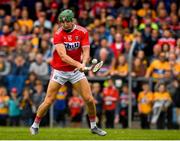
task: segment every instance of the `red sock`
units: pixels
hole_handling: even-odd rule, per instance
[[[90,123],[91,122],[95,122],[96,120],[96,116],[89,116]]]
[[[40,117],[36,116],[35,118],[35,122],[38,124],[41,122],[42,118],[43,117]]]

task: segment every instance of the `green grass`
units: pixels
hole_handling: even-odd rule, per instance
[[[0,140],[132,140],[180,140],[180,131],[178,130],[150,130],[130,129],[107,129],[108,134],[107,135],[103,137],[89,133],[89,129],[85,129],[59,128],[40,128],[40,132],[39,134],[34,136],[30,135],[29,130],[28,128],[19,128],[5,127],[1,127],[0,130]]]

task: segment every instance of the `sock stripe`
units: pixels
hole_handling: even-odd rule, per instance
[[[91,122],[95,122],[96,120],[96,116],[89,116],[90,123]]]
[[[40,123],[42,118],[37,116],[35,118],[35,122],[38,123]]]

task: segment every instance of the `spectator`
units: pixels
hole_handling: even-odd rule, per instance
[[[121,32],[124,27],[124,28],[129,30],[129,28],[128,28],[128,22],[127,22],[128,21],[123,18],[123,15],[120,15],[116,18],[115,24],[117,29],[117,32]],[[129,31],[125,33],[128,33]],[[127,35],[128,35],[128,34]]]
[[[175,47],[176,42],[174,38],[173,39],[172,35],[169,30],[165,30],[163,33],[162,39],[161,37],[158,41],[158,44],[161,46],[166,43],[167,45],[168,43],[170,47],[173,48]]]
[[[111,46],[111,48],[113,52],[116,59],[119,57],[117,56],[120,56],[123,52],[124,47],[123,38],[121,34],[120,33],[116,33],[115,37],[115,41]]]
[[[97,50],[99,50],[100,46],[100,40],[99,33],[95,32],[94,31],[93,35],[92,39],[93,37],[90,47],[91,47],[90,52],[90,56],[93,57],[94,57]]]
[[[59,12],[60,12],[66,9],[71,9],[75,14],[75,18],[78,18],[79,14],[78,16],[79,8],[77,4],[77,2],[75,6],[70,0],[62,0],[59,4]]]
[[[80,25],[84,27],[88,26],[89,24],[93,22],[93,19],[89,17],[89,14],[87,10],[81,10],[80,15],[80,17],[78,19],[79,26]]]
[[[6,60],[5,55],[4,57],[5,53],[4,52],[0,52],[0,86],[5,86],[6,84],[6,75],[8,75],[10,71],[11,67],[10,63]]]
[[[180,93],[179,95],[180,87],[180,82],[179,81],[175,79],[172,83],[172,85],[170,85],[171,87],[170,86],[171,90],[170,92],[173,97],[173,100],[176,112],[176,116],[175,119],[176,117],[176,122],[178,125],[179,127],[180,125]]]
[[[155,21],[160,25],[162,25],[160,24],[164,22],[169,23],[170,22],[170,18],[168,17],[167,12],[165,9],[159,9],[158,16]]]
[[[107,38],[109,45],[112,45],[114,41],[116,33],[116,28],[113,24],[110,28],[109,26],[110,30],[109,28],[109,34]]]
[[[52,55],[52,48],[49,42],[45,40],[41,40],[40,45],[39,51],[43,54],[43,60],[44,60],[48,63],[50,63]]]
[[[32,32],[31,31],[33,27],[33,21],[30,19],[28,14],[29,14],[27,9],[25,7],[22,11],[21,16],[22,18],[18,20],[18,25],[19,23],[20,27],[25,26],[27,26],[28,30],[28,32]]]
[[[150,9],[150,3],[148,1],[144,1],[142,4],[142,8],[137,11],[138,16],[143,17],[145,17],[149,14],[151,14],[153,19],[156,15],[155,11]]]
[[[120,14],[124,16],[124,18],[129,19],[131,15],[132,6],[131,8],[130,4],[131,4],[130,0],[123,0],[122,2],[122,6],[119,8],[117,10],[118,15],[120,15]]]
[[[28,54],[28,56],[25,56],[25,60],[26,58],[29,63],[31,61],[29,57],[29,54],[32,53],[32,45],[30,41],[29,40],[25,42],[24,41],[23,46],[22,44],[18,50],[19,50],[19,53],[26,54]]]
[[[34,93],[35,89],[35,84],[37,79],[37,75],[33,72],[30,72],[28,75],[28,77],[25,82],[25,85],[31,89],[31,91],[32,89]]]
[[[80,124],[82,120],[82,116],[83,112],[82,110],[83,110],[82,108],[84,104],[82,99],[83,98],[79,97],[77,90],[73,89],[73,95],[69,100],[68,104],[70,111],[71,120],[72,124],[72,127],[80,127]]]
[[[143,77],[145,75],[147,68],[148,67],[144,64],[143,64],[141,59],[139,58],[135,58],[133,64],[133,71],[131,75],[134,77]]]
[[[47,12],[47,17],[49,21],[52,21],[50,22],[54,25],[56,23],[58,15],[58,10],[59,6],[57,2],[53,2],[50,4],[50,8]]]
[[[21,15],[21,8],[17,6],[12,10],[11,9],[11,14],[14,21],[18,21],[16,20],[20,19]]]
[[[39,106],[43,101],[45,97],[45,93],[43,88],[43,84],[42,84],[41,80],[36,80],[35,83],[35,93],[33,93],[32,97],[32,101],[36,110],[36,112]]]
[[[3,76],[5,76],[9,74],[11,69],[11,64],[7,61],[5,52],[0,52],[0,77]]]
[[[22,25],[20,30],[20,34],[18,36],[18,42],[22,42],[22,44],[23,44],[30,40],[32,37],[29,33],[28,30],[28,26],[24,25]],[[19,45],[18,48],[20,48]],[[21,46],[22,46],[22,45],[21,44]]]
[[[124,34],[124,38],[125,42],[132,42],[134,38],[134,35],[129,32],[131,31],[127,28],[126,28],[123,30]]]
[[[35,7],[34,5],[35,11],[31,11],[35,13],[32,14],[34,15],[33,20],[35,20],[40,17],[38,16],[42,13],[40,12],[44,10],[43,7],[44,9],[42,1],[39,1],[35,2]],[[30,13],[30,15],[31,15],[31,14]]]
[[[119,33],[123,32],[124,27],[125,28],[128,28],[128,23],[125,19],[124,20],[122,15],[118,15],[120,16],[116,17],[115,21],[113,22],[115,22],[114,25],[116,29],[116,32]]]
[[[178,9],[177,5],[175,1],[173,1],[170,6],[170,15],[173,15],[171,14],[176,15],[178,13]]]
[[[107,14],[107,9],[106,8],[102,8],[101,10],[100,8],[100,14],[99,14],[101,22],[102,23],[104,23],[105,25]]]
[[[116,0],[111,0],[110,2],[109,0],[107,11],[108,15],[113,16],[111,17],[116,17],[117,15],[117,11],[118,5]]]
[[[115,23],[115,18],[113,16],[109,15],[106,17],[106,27],[109,28],[113,27],[116,28],[115,25],[114,21]],[[110,28],[110,30],[111,30],[111,29]],[[111,32],[111,34],[112,34],[112,33]]]
[[[0,45],[1,49],[3,46],[5,50],[9,51],[13,50],[16,46],[16,43],[17,39],[13,34],[12,36],[8,25],[4,25],[2,28],[3,35],[0,36]]]
[[[93,57],[96,58],[99,60],[103,61],[104,63],[104,64],[101,68],[96,74],[98,76],[102,76],[100,77],[107,76],[109,74],[111,67],[113,63],[113,56],[112,52],[111,52],[106,48],[101,48],[98,53],[98,57]],[[94,76],[91,71],[90,76]]]
[[[102,39],[104,41],[105,38],[106,42],[107,42],[109,36],[109,32],[108,32],[107,28],[106,28],[104,23],[101,23],[97,29],[96,29],[98,33],[99,31],[100,39]],[[101,46],[107,47],[108,45],[109,44],[103,45],[101,43]]]
[[[115,114],[116,104],[119,98],[119,94],[117,89],[115,87],[112,80],[110,78],[108,81],[108,85],[107,87],[103,89],[103,109],[105,112],[106,121],[105,125],[106,123],[106,128],[114,128],[114,124]]]
[[[149,40],[146,48],[145,51],[146,56],[148,56],[148,58],[152,56],[153,56],[153,51],[157,42],[159,37],[159,33],[158,30],[153,29],[151,32],[151,36]]]
[[[167,62],[165,58],[165,55],[162,51],[159,56],[159,59],[158,60],[154,60],[150,65],[149,68],[148,68],[145,76],[147,77],[145,78],[148,78],[152,75],[153,78],[157,79],[161,79],[165,77],[165,72],[170,70],[170,66],[168,62]]]
[[[159,57],[160,52],[161,54],[161,50],[162,50],[160,45],[156,44],[153,48],[153,55],[149,58],[151,59],[149,59],[151,63],[153,60],[157,60]]]
[[[25,62],[25,57],[24,59],[23,55],[20,55],[20,54],[16,56],[14,62],[13,61],[12,67],[11,74],[16,76],[20,75],[27,76],[28,72],[29,66],[28,62]]]
[[[177,62],[180,62],[180,54],[179,56],[180,52],[180,38],[178,38],[177,41],[177,45],[174,51],[177,57]]]
[[[139,50],[137,53],[137,59],[138,57],[141,61],[143,65],[144,64],[146,67],[147,65],[147,60],[145,54],[143,50]]]
[[[119,57],[117,61],[117,63],[114,67],[111,72],[111,75],[116,75],[122,78],[125,78],[128,74],[128,65],[124,55],[123,55],[119,56]]]
[[[138,96],[138,110],[140,115],[141,121],[141,128],[145,129],[149,129],[150,127],[150,123],[149,118],[150,120],[150,114],[152,110],[153,97],[153,93],[150,91],[148,83],[144,83],[142,87],[143,91],[140,92]]]
[[[165,54],[166,60],[169,56],[170,48],[169,44],[165,43],[162,45],[162,52],[166,53]]]
[[[18,94],[17,91],[17,90],[15,87],[11,89],[11,94],[10,92],[11,97],[8,102],[8,106],[9,112],[8,114],[10,119],[10,126],[19,126],[20,124],[20,113],[21,115],[20,106],[20,99],[17,94]]]
[[[54,104],[54,108],[55,120],[58,124],[59,125],[62,127],[65,127],[66,125],[66,116],[65,118],[66,114],[66,108],[67,102],[66,104],[67,100],[66,102],[67,90],[67,86],[63,85],[65,86],[62,86],[59,90],[57,94],[55,103]]]
[[[22,98],[20,102],[20,107],[22,111],[21,117],[21,121],[22,120],[24,125],[26,126],[30,126],[31,125],[33,121],[33,117],[35,110],[34,104],[31,98],[31,93],[29,88],[24,88],[22,95]]]
[[[178,105],[177,102],[179,101],[178,96],[179,95],[176,95],[177,92],[179,88],[178,79],[176,78],[172,79],[172,77],[169,81],[169,83],[167,83],[167,89],[172,99],[172,102],[170,106],[168,107],[167,112],[167,125],[168,129],[174,129],[178,128],[178,112],[176,116],[176,106],[178,109]]]
[[[170,28],[170,30],[173,31],[173,35],[176,37],[180,37],[179,35],[180,31],[180,24],[178,20],[178,16],[174,14],[171,16],[170,26],[169,24]]]
[[[44,62],[43,57],[41,53],[38,53],[36,56],[36,61],[31,63],[30,65],[29,72],[33,72],[41,79],[46,79],[48,75],[48,66],[46,62]]]
[[[2,8],[0,8],[0,26],[1,28],[3,24],[3,20],[6,14],[4,9]],[[1,32],[1,34],[2,34],[2,33]]]
[[[18,22],[14,22],[13,27],[12,35],[16,36],[20,35],[20,28],[21,30],[19,23]]]
[[[39,40],[41,35],[41,31],[39,26],[35,26],[33,29],[32,37],[31,42],[31,43],[33,47],[33,52],[37,53],[38,51],[38,46],[40,41]]]
[[[143,42],[142,35],[140,32],[137,32],[135,35],[136,42],[135,47],[135,52],[137,52],[141,50],[144,50],[146,46],[145,45]]]
[[[5,87],[0,87],[0,125],[2,126],[6,126],[7,124],[8,110],[8,104],[9,96],[7,95],[7,91]]]
[[[158,87],[158,91],[157,89],[154,94],[154,99],[153,112],[153,116],[151,121],[152,123],[156,123],[157,129],[165,129],[166,125],[166,117],[167,109],[171,103],[172,101],[171,97],[169,93],[166,89],[166,87],[164,83],[160,83]],[[156,122],[156,119],[155,121],[153,120],[155,116],[155,115],[158,117]],[[158,115],[154,114],[156,112],[155,110],[159,111],[159,115],[158,113],[156,114]]]
[[[37,19],[34,23],[34,27],[39,26],[46,29],[51,30],[52,26],[52,23],[48,20],[46,18],[46,13],[44,12],[40,12],[38,16],[38,21]]]
[[[172,51],[172,53],[169,53],[168,60],[169,58],[170,68],[171,66],[172,76],[173,76],[177,78],[180,78],[180,62],[177,62],[176,59],[177,59],[176,54],[175,55]]]
[[[108,3],[102,0],[98,0],[100,1],[96,1],[93,5],[91,9],[91,13],[93,17],[97,17],[101,15],[98,14],[100,14],[100,10],[103,9],[108,8]]]
[[[122,88],[122,92],[120,93],[117,109],[117,116],[119,119],[119,121],[122,126],[122,128],[127,128],[128,126],[128,106],[129,102],[128,97],[128,85],[126,84],[124,84]],[[132,109],[134,107],[136,103],[135,102],[135,96],[132,92],[132,107],[133,105]],[[134,108],[133,111],[134,113]]]
[[[127,61],[128,59],[128,57],[131,46],[131,42],[127,41],[125,42],[124,43],[124,53],[123,53],[126,59]]]
[[[10,15],[6,15],[4,18],[4,22],[3,20],[4,25],[8,25],[10,28],[11,29],[13,21],[12,22],[12,17]]]
[[[131,17],[129,25],[130,30],[134,33],[138,32],[138,28],[139,24],[138,18],[135,16],[136,17]]]
[[[167,3],[163,1],[156,1],[156,10],[158,14],[159,12],[159,10],[164,9],[166,10],[166,5],[168,2]]]
[[[101,87],[99,83],[93,83],[92,86],[92,93],[95,101],[96,107],[96,109],[98,121],[97,123],[98,127],[102,127],[102,113],[103,115],[102,111],[103,113],[103,107],[102,109],[103,105],[103,99],[101,91]]]
[[[151,31],[152,29],[150,24],[147,24],[143,31],[142,32],[142,39],[140,39],[144,41],[142,42],[146,44],[143,44],[146,46],[143,48],[147,50],[147,47],[151,38]]]

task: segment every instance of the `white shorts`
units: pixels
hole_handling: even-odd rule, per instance
[[[75,71],[77,72],[71,71],[66,72],[68,71],[61,71],[54,69],[53,69],[51,73],[50,81],[51,80],[52,80],[62,85],[63,85],[68,81],[72,83],[73,84],[81,80],[82,79],[86,78],[85,74],[83,73],[85,72]]]

